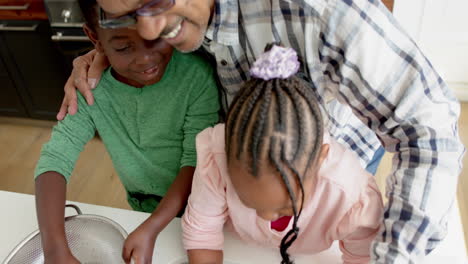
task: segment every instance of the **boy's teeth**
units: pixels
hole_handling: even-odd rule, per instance
[[[156,66],[153,67],[144,71],[143,73],[147,74],[150,73],[154,72],[156,70]]]
[[[169,33],[161,36],[161,38],[174,38],[179,32],[181,28],[181,23],[180,23]]]

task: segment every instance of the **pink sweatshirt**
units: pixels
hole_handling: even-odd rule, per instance
[[[299,236],[288,251],[290,253],[312,254],[328,249],[334,240],[339,240],[344,263],[368,263],[371,243],[380,228],[383,216],[383,205],[380,193],[372,175],[363,169],[354,153],[338,143],[327,134],[324,138],[324,143],[330,144],[330,150],[319,171],[317,182],[312,196],[305,202],[303,211],[298,221]],[[278,232],[271,228],[270,222],[257,216],[256,211],[245,206],[239,199],[228,175],[224,138],[224,124],[220,124],[212,128],[207,128],[196,137],[197,157],[197,166],[194,176],[192,190],[182,222],[183,232],[183,241],[185,249],[201,249],[222,250],[224,241],[223,230],[225,226],[236,234],[244,241],[266,247],[278,248],[283,237],[291,228],[293,220],[284,231]]]

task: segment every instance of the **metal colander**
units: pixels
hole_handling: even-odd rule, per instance
[[[76,209],[78,215],[67,217],[65,219],[65,229],[69,247],[73,255],[82,263],[92,264],[103,263],[124,263],[122,257],[122,250],[124,242],[128,234],[119,224],[105,217],[96,215],[83,215],[78,207],[74,205],[67,205],[67,207],[72,207]],[[37,230],[21,242],[9,255],[4,262],[4,264],[29,264],[44,263],[44,259],[39,230]]]

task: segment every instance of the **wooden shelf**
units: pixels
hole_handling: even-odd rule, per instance
[[[0,20],[46,20],[48,19],[43,0],[0,0]]]

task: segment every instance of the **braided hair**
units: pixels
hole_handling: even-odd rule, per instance
[[[301,214],[304,201],[304,191],[302,183],[305,172],[317,158],[322,146],[323,128],[321,113],[316,99],[311,89],[307,87],[303,81],[297,77],[293,76],[285,79],[277,78],[266,80],[259,78],[253,78],[246,83],[237,95],[232,104],[228,113],[225,131],[228,160],[234,158],[245,162],[254,177],[258,177],[259,164],[268,164],[274,167],[279,173],[286,187],[293,205],[294,219],[292,228],[281,241],[280,250],[282,258],[282,264],[293,264],[287,250],[297,238],[299,230],[296,223]],[[299,194],[293,191],[293,184],[299,185],[301,193],[300,209],[296,208],[296,201]],[[290,182],[288,175],[293,176],[294,182]]]

